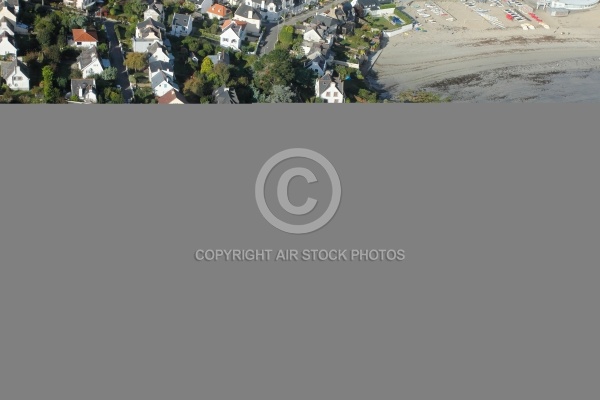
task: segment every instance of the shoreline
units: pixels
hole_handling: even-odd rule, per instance
[[[592,77],[591,83],[600,88],[600,58],[600,8],[574,13],[566,17],[551,17],[542,10],[534,11],[551,29],[523,30],[518,22],[506,23],[506,29],[492,28],[488,22],[457,0],[437,3],[456,17],[456,21],[446,21],[438,18],[439,23],[423,25],[427,32],[412,31],[387,39],[382,52],[367,77],[370,86],[384,99],[391,99],[400,92],[410,90],[424,90],[436,92],[444,97],[449,96],[454,101],[480,102],[497,101],[530,101],[540,98],[539,94],[553,89],[553,85],[559,85],[555,90],[564,93],[568,82],[567,76],[572,75],[577,79],[583,76]],[[503,15],[503,10],[490,8],[498,15]],[[573,101],[578,101],[578,94],[574,93]],[[590,100],[589,94],[584,94],[586,101]],[[425,2],[418,2],[422,7]]]

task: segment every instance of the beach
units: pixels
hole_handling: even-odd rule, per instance
[[[370,79],[371,85],[382,93],[384,98],[392,98],[400,92],[408,90],[428,90],[449,98],[454,102],[600,102],[600,7],[585,11],[573,12],[565,17],[554,17],[542,9],[533,11],[547,28],[535,21],[512,21],[505,18],[504,7],[490,7],[488,3],[476,3],[478,8],[487,10],[486,14],[496,18],[506,28],[500,29],[469,8],[461,1],[414,2],[404,11],[418,20],[425,31],[411,31],[389,38],[383,50],[373,67]],[[448,22],[448,16],[431,15],[427,18],[419,17],[417,9],[426,10],[426,4],[439,6],[455,19]],[[533,25],[535,29],[523,30],[523,22]]]

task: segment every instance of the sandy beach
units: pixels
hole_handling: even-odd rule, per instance
[[[506,28],[502,29],[494,26],[459,0],[434,3],[453,17],[455,21],[447,21],[448,16],[433,15],[428,18],[419,17],[415,5],[421,9],[434,2],[414,2],[404,10],[417,19],[426,32],[412,31],[390,38],[373,68],[371,83],[389,98],[404,90],[423,89],[436,92],[451,98],[453,102],[600,102],[600,6],[588,11],[573,12],[565,17],[553,17],[543,9],[533,11],[550,29],[545,28],[536,21],[511,21],[506,18],[503,10],[508,7],[490,7],[488,3],[476,3],[479,8],[489,10],[486,14],[496,17]],[[533,25],[535,29],[523,30],[523,22]]]

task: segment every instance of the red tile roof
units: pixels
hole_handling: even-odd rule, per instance
[[[85,29],[73,29],[72,31],[73,37],[73,41],[76,42],[97,42],[98,38],[96,32],[94,31],[87,32]]]
[[[214,14],[223,17],[224,17],[232,12],[228,9],[222,5],[218,4],[214,4],[208,9],[208,13]]]
[[[180,102],[184,104],[188,104],[187,100],[185,98],[180,92],[173,89],[168,92],[162,96],[158,98],[158,104],[180,104],[179,102]],[[172,103],[176,100],[180,100],[178,103]]]

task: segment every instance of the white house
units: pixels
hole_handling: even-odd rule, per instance
[[[222,27],[222,32],[220,36],[220,46],[224,48],[231,48],[235,50],[240,50],[242,43],[245,38],[245,32],[246,24],[242,22],[233,20],[226,20]]]
[[[13,36],[5,32],[0,35],[0,56],[17,55],[17,49],[15,41]]]
[[[174,69],[172,65],[171,64],[159,61],[155,61],[150,63],[148,68],[149,72],[149,80],[151,80],[153,76],[157,74],[162,72],[168,75],[174,80]]]
[[[230,18],[233,14],[231,10],[224,6],[220,4],[216,3],[217,4],[214,4],[208,9],[206,13],[210,19],[216,18],[220,20]]]
[[[19,0],[0,0],[0,8],[7,8],[11,10],[14,15],[18,15],[20,8]]]
[[[63,0],[64,4],[69,7],[73,7],[78,9],[85,10],[91,8],[96,2],[96,0]]]
[[[77,96],[79,100],[85,103],[97,103],[97,97],[96,84],[95,79],[71,79],[71,94]]]
[[[208,10],[212,5],[213,4],[213,0],[192,0],[193,2],[196,6],[197,12],[201,13],[202,14],[206,14]]]
[[[336,77],[333,77],[329,69],[322,77],[316,79],[315,88],[315,93],[316,97],[323,99],[325,103],[345,103],[345,97],[343,87],[343,81]]]
[[[234,15],[234,20],[239,21],[246,22],[246,28],[245,26],[246,33],[252,35],[257,36],[259,35],[262,22],[262,17],[260,12],[255,8],[246,4],[244,4],[239,6]]]
[[[251,6],[259,10],[264,21],[277,22],[282,16],[285,12],[290,12],[294,9],[295,5],[293,0],[244,0],[244,4]],[[303,1],[298,2],[303,4]]]
[[[305,68],[310,69],[316,73],[320,78],[324,75],[328,65],[326,60],[324,56],[318,53],[313,53],[307,57],[307,61],[305,64]]]
[[[101,74],[104,70],[99,56],[96,47],[93,47],[84,49],[78,57],[74,67],[82,71],[83,78],[87,78],[92,76],[96,74]]]
[[[98,37],[96,31],[84,29],[72,29],[72,35],[73,37],[69,44],[70,45],[81,48],[87,48],[96,47],[98,43]]]
[[[151,85],[155,96],[160,97],[162,96],[171,90],[179,90],[178,85],[174,81],[172,77],[166,73],[161,71],[153,76],[151,80]]]
[[[145,39],[135,38],[136,37],[132,38],[132,51],[135,52],[139,52],[143,53],[148,51],[154,44],[157,44],[162,45],[162,41],[155,39]]]
[[[164,62],[172,64],[174,63],[174,55],[170,54],[166,47],[157,42],[155,42],[150,46],[146,49],[149,55],[149,63],[156,62]]]
[[[2,77],[10,89],[15,90],[23,90],[27,91],[30,90],[30,86],[29,71],[26,65],[16,58],[12,61],[6,62],[0,62],[0,72]]]
[[[147,9],[143,15],[144,20],[149,19],[149,18],[162,23],[164,22],[164,5],[157,0],[155,0],[149,4]]]
[[[333,44],[333,38],[334,36],[332,31],[328,28],[323,25],[317,24],[319,25],[312,25],[304,31],[303,37],[304,41],[311,42],[325,43],[329,45]]]
[[[17,22],[16,12],[13,12],[15,8],[11,8],[8,4],[0,0],[0,18],[4,17],[9,21],[11,22],[13,26],[15,26]]]
[[[190,35],[192,31],[192,27],[193,17],[192,15],[182,14],[175,13],[172,20],[171,27],[171,34],[178,37],[182,36],[186,36]]]
[[[165,28],[164,24],[151,18],[147,18],[141,22],[136,25],[136,30],[135,37],[139,39],[145,39],[149,40],[151,39],[162,40],[166,29]]]
[[[0,34],[5,33],[10,34],[8,35],[14,36],[15,34],[15,29],[14,25],[9,19],[4,16],[0,17]]]

